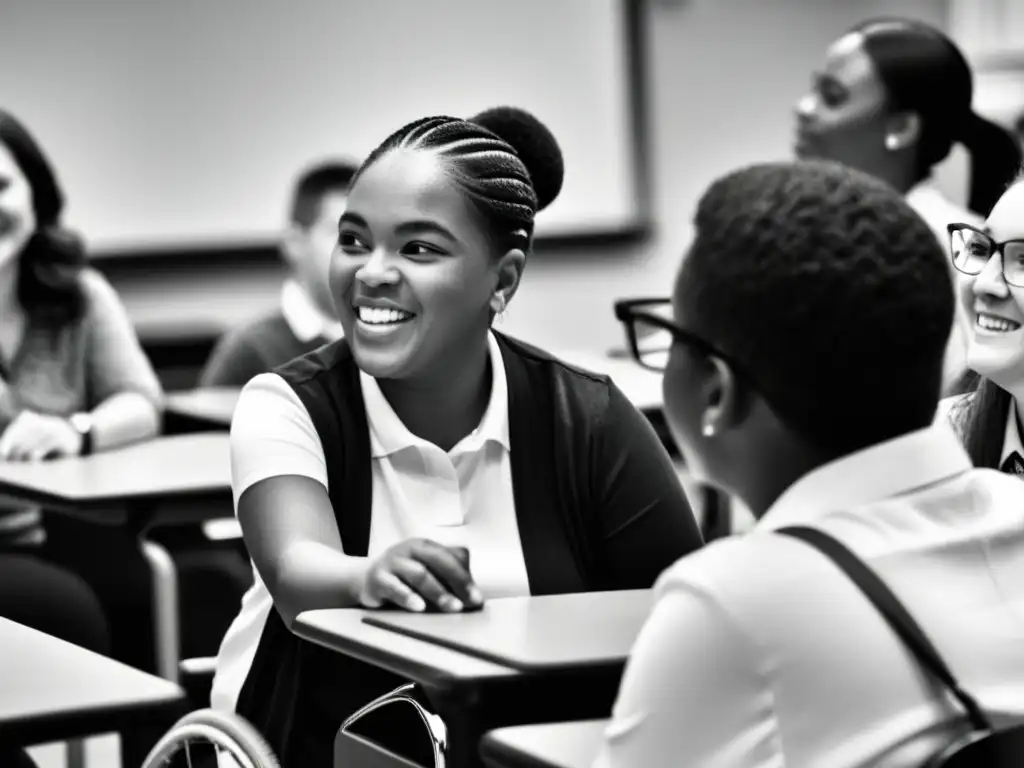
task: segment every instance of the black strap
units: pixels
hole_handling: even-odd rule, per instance
[[[801,540],[814,547],[831,560],[851,579],[882,615],[923,667],[927,669],[948,688],[964,707],[974,728],[983,731],[991,731],[991,723],[974,698],[964,691],[936,649],[921,628],[882,580],[842,543],[820,530],[802,526],[791,526],[775,531]]]

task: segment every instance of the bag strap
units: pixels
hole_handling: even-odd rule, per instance
[[[817,529],[803,526],[789,526],[775,531],[803,541],[814,547],[836,564],[866,596],[921,664],[943,683],[966,710],[968,717],[975,729],[989,732],[993,727],[975,699],[962,688],[943,659],[924,632],[884,582],[866,565],[843,544],[831,536]]]

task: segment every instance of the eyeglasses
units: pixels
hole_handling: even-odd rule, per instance
[[[712,355],[725,361],[738,370],[734,362],[709,342],[677,325],[665,315],[671,315],[671,300],[663,298],[641,298],[616,301],[614,307],[615,316],[625,327],[631,354],[640,365],[650,370],[661,372],[665,370],[673,343],[685,344],[707,355]]]
[[[1007,285],[1015,287],[1024,287],[1024,240],[1019,239],[1002,242],[997,242],[983,231],[970,225],[957,223],[948,225],[953,265],[959,272],[974,276],[980,274],[994,255],[999,252],[1001,259],[1001,274]]]

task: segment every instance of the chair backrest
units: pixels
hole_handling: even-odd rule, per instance
[[[880,577],[843,544],[819,529],[801,526],[780,528],[776,532],[798,539],[814,547],[844,572],[874,606],[923,667],[933,675],[963,707],[973,730],[968,736],[959,738],[925,762],[924,768],[1007,768],[1024,765],[1024,722],[1002,730],[995,731],[990,720],[973,697],[962,688],[945,662],[921,628]]]

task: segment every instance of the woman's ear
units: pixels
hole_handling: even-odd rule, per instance
[[[518,289],[526,262],[526,256],[522,249],[511,249],[501,256],[496,267],[496,284],[493,291],[495,295],[501,294],[502,307],[507,306]]]
[[[885,147],[890,151],[899,151],[915,145],[919,140],[921,128],[921,121],[919,116],[916,112],[908,111],[902,111],[892,115],[888,119],[886,124]]]
[[[744,417],[744,411],[740,384],[731,366],[713,354],[708,359],[714,368],[704,385],[704,391],[702,400],[705,404],[701,419],[701,429],[703,437],[710,438],[742,422]]]

